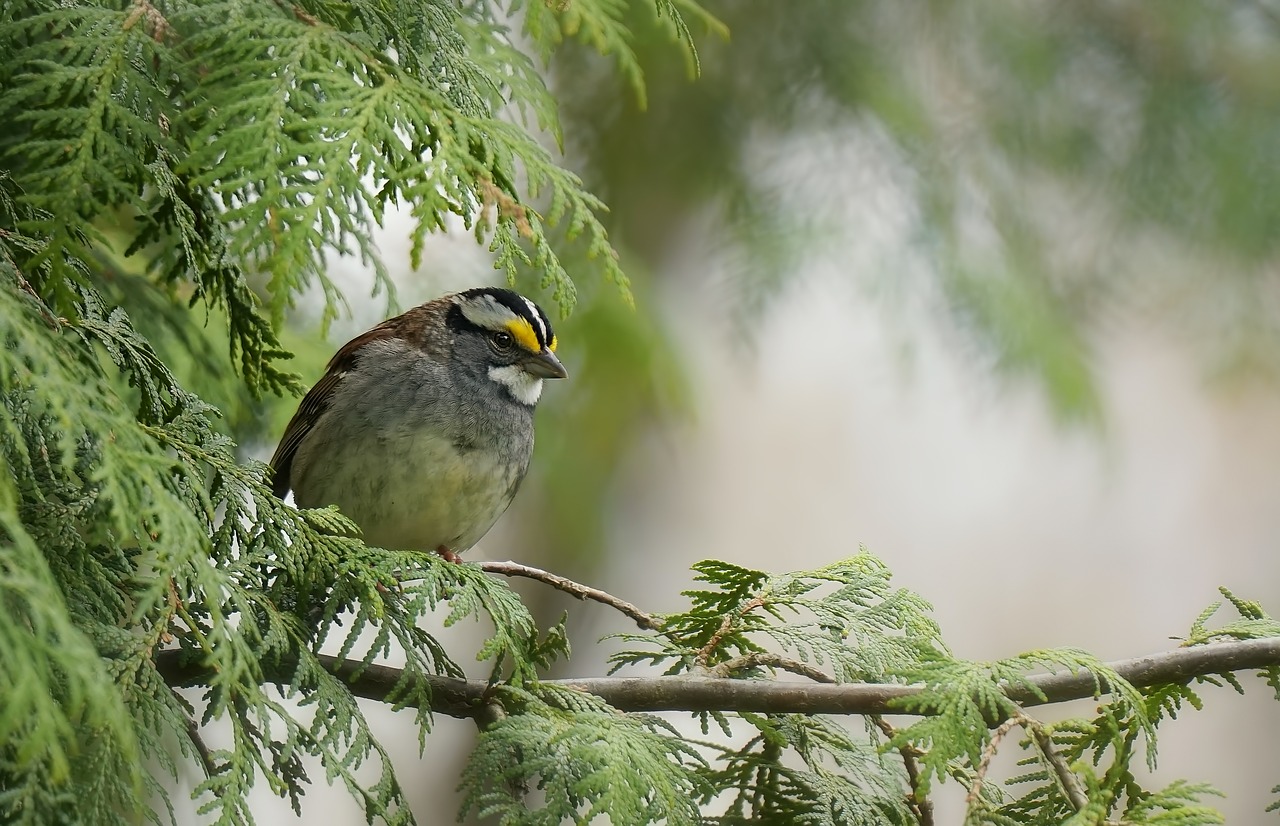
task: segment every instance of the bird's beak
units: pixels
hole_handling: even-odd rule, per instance
[[[557,357],[549,350],[544,348],[539,354],[531,356],[523,362],[523,367],[526,372],[538,378],[567,378],[567,371]]]

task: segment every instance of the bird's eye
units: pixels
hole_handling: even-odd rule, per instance
[[[513,342],[513,338],[510,333],[503,331],[497,331],[492,334],[491,339],[495,346],[502,349],[509,348]]]

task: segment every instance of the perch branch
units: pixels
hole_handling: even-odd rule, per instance
[[[920,692],[919,686],[859,683],[825,684],[687,676],[652,677],[595,677],[546,681],[553,684],[594,694],[621,711],[750,711],[766,713],[870,714],[905,713],[894,702]],[[1137,687],[1183,682],[1197,677],[1280,665],[1280,637],[1226,642],[1182,648],[1108,664],[1122,677]],[[1090,672],[1063,672],[1028,677],[1026,686],[1009,688],[1009,698],[1026,707],[1095,697],[1095,678]],[[359,697],[384,701],[401,680],[401,669],[322,655],[318,658]],[[457,717],[473,717],[489,700],[487,682],[433,676],[422,678],[429,686],[433,711]],[[157,668],[171,686],[205,685],[213,675],[209,668],[184,661],[182,652],[171,650],[156,654]],[[267,682],[287,682],[294,671],[283,665],[265,676]]]
[[[655,630],[661,627],[662,623],[661,619],[640,609],[635,605],[606,592],[577,582],[541,569],[510,561],[487,561],[478,563],[484,572],[511,577],[522,577],[536,580],[583,600],[589,599],[612,607],[636,622],[641,629]]]

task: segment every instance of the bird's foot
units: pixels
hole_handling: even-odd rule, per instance
[[[445,561],[457,564],[462,564],[462,558],[452,550],[442,544],[441,546],[437,546],[436,553],[444,559]]]

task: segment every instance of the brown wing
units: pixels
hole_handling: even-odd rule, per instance
[[[388,320],[351,340],[336,352],[328,364],[325,374],[304,397],[285,430],[281,440],[270,462],[273,472],[273,494],[283,500],[291,488],[291,468],[297,449],[329,406],[335,392],[347,372],[355,366],[359,350],[371,341],[396,337],[401,316]]]

